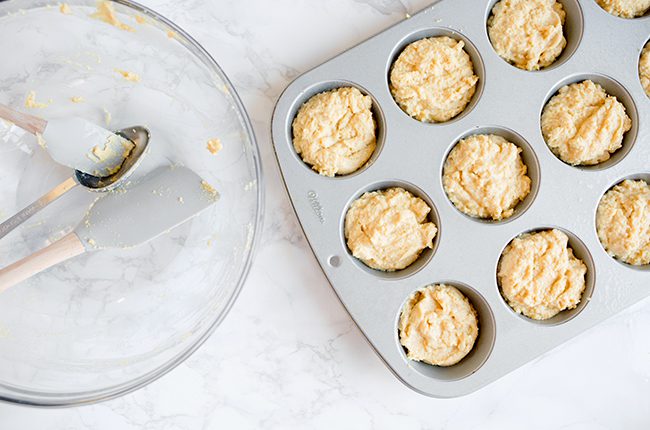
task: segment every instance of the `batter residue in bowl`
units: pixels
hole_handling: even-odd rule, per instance
[[[112,2],[106,1],[99,1],[97,4],[97,11],[90,16],[123,30],[132,32],[135,31],[133,27],[121,22],[117,17]]]
[[[207,149],[211,154],[216,155],[223,147],[221,140],[217,138],[212,138],[214,139],[209,139],[207,142]]]
[[[116,72],[122,76],[125,80],[132,82],[139,82],[141,77],[137,74],[133,72],[120,69],[115,69],[115,73]]]
[[[40,102],[36,100],[36,93],[35,91],[31,91],[27,94],[24,105],[26,108],[33,109],[38,109],[47,108],[52,102],[51,98],[46,102]]]

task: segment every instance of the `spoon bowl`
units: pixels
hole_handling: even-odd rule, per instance
[[[135,146],[130,153],[125,159],[119,170],[110,176],[100,177],[88,174],[79,170],[75,170],[74,180],[78,183],[91,191],[98,192],[105,192],[113,190],[121,186],[132,174],[140,164],[149,144],[150,136],[149,130],[143,126],[133,126],[114,132],[118,135],[132,142]]]
[[[78,185],[94,192],[109,192],[123,185],[140,164],[149,144],[150,136],[149,130],[142,126],[133,126],[115,132],[120,136],[133,142],[135,146],[123,162],[118,171],[112,175],[105,177],[101,177],[90,175],[79,170],[75,170],[73,176],[57,186],[31,204],[0,224],[0,239],[1,239],[45,207]]]

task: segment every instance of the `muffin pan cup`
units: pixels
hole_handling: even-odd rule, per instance
[[[583,0],[570,10],[581,15],[570,32],[580,40],[571,56],[556,67],[534,72],[519,70],[496,55],[487,36],[486,18],[494,1],[442,0],[297,78],[279,97],[272,120],[272,134],[277,159],[295,211],[313,251],[336,294],[382,360],[399,379],[414,390],[433,397],[453,397],[471,393],[573,337],[593,325],[650,295],[650,272],[619,263],[605,252],[596,235],[595,212],[601,196],[613,185],[630,176],[645,177],[650,171],[650,103],[639,81],[637,69],[640,50],[648,37],[647,19],[622,20],[603,12],[593,0]],[[459,212],[448,199],[442,186],[441,171],[446,156],[459,137],[483,129],[508,129],[526,140],[538,161],[537,190],[523,212],[504,223],[479,222]],[[529,231],[555,227],[569,233],[580,242],[579,255],[589,267],[588,281],[593,285],[578,312],[551,324],[541,324],[515,314],[500,295],[496,273],[501,252],[513,237]],[[553,155],[541,135],[540,117],[543,106],[559,82],[571,83],[589,75],[603,76],[619,84],[628,94],[634,133],[627,138],[623,155],[601,169],[582,169],[565,164]],[[474,68],[482,81],[470,109],[447,123],[422,123],[406,115],[393,100],[388,87],[388,72],[397,52],[415,35],[456,34],[472,43],[481,60]],[[402,184],[434,205],[438,228],[435,250],[429,250],[415,263],[417,270],[406,269],[389,276],[366,268],[349,253],[341,227],[349,204],[363,192]],[[355,174],[333,178],[324,177],[306,168],[293,149],[291,124],[299,106],[314,94],[342,83],[355,86],[373,98],[378,130],[383,143],[367,167]],[[458,364],[445,369],[407,360],[398,338],[397,327],[401,308],[407,297],[417,289],[436,282],[466,286],[481,321],[475,351]]]

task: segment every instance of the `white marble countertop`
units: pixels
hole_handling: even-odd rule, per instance
[[[459,399],[441,400],[424,397],[403,386],[376,356],[340,304],[310,252],[286,196],[272,150],[268,124],[276,98],[293,77],[428,5],[426,0],[333,0],[327,1],[265,0],[140,0],[186,29],[218,60],[237,88],[252,118],[263,157],[267,189],[265,229],[248,282],[229,316],[202,348],[177,369],[142,390],[103,404],[70,409],[44,410],[0,404],[0,429],[214,429],[292,428],[503,429],[507,428],[592,430],[603,429],[638,429],[650,427],[650,302],[641,303],[474,394]]]

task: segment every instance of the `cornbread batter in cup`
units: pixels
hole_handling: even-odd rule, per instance
[[[582,261],[574,256],[573,251],[568,245],[568,236],[559,230],[553,229],[523,235],[512,240],[502,253],[499,263],[497,275],[502,295],[513,310],[535,320],[543,320],[551,318],[563,310],[575,308],[581,300],[586,285],[585,278],[587,267]]]
[[[399,320],[399,331],[400,343],[406,348],[409,359],[439,366],[451,366],[461,361],[472,349],[478,336],[479,331],[477,313],[468,299],[457,288],[443,284],[426,286],[412,294],[404,306]]]
[[[465,43],[445,36],[422,39],[409,44],[402,52],[392,66],[390,73],[390,92],[403,111],[415,119],[425,122],[443,122],[452,119],[464,110],[474,94],[479,77],[474,74],[474,66],[470,57],[464,49]]]
[[[633,18],[643,16],[650,8],[650,0],[596,0],[599,5],[606,11],[613,15],[625,18]]]
[[[491,15],[488,20],[488,32],[490,40],[497,54],[510,63],[523,70],[538,70],[552,64],[562,52],[566,45],[566,41],[563,30],[566,14],[561,3],[554,0],[501,0],[493,7]]]
[[[607,252],[612,256],[617,258],[626,263],[634,265],[643,265],[650,264],[650,185],[642,180],[625,180],[605,193],[598,206],[596,220],[598,237]]]
[[[424,200],[401,188],[390,188],[388,189],[366,193],[352,203],[345,217],[345,235],[348,247],[354,256],[371,268],[384,271],[392,271],[404,269],[414,262],[425,248],[432,248],[437,229],[434,223],[426,220],[431,209]]]
[[[608,160],[613,152],[621,148],[624,134],[631,129],[632,122],[626,111],[625,106],[614,97],[610,95],[599,85],[589,80],[561,87],[556,95],[551,98],[544,108],[541,117],[541,126],[543,135],[546,142],[555,155],[565,162],[572,165],[594,165]]]
[[[639,77],[642,85],[647,96],[650,97],[650,42],[648,42],[643,49],[639,61]]]
[[[376,148],[376,125],[371,108],[373,100],[354,87],[344,87],[317,94],[301,106],[293,122],[293,144],[296,151],[304,161],[320,174],[326,176],[345,175],[355,172],[367,162]]]
[[[513,213],[515,206],[529,194],[531,189],[531,180],[526,174],[527,168],[520,155],[521,149],[501,136],[490,134],[483,134],[470,136],[458,142],[451,151],[445,162],[443,170],[443,184],[448,197],[459,210],[472,217],[500,220],[510,217]]]

